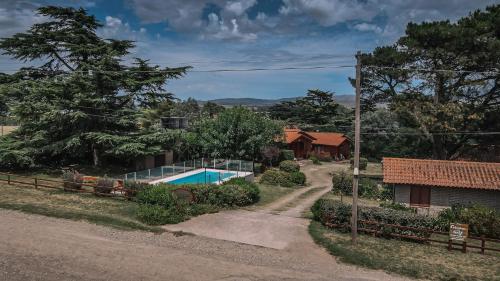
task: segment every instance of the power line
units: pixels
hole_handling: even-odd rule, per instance
[[[300,67],[292,67],[258,68],[249,68],[229,69],[231,68],[223,69],[218,69],[186,70],[187,73],[204,73],[227,72],[241,72],[264,71],[274,71],[297,70],[309,70],[324,69],[328,69],[349,68],[354,66],[352,65],[324,65],[322,66]],[[76,73],[84,73],[88,74],[101,73],[178,73],[181,71],[177,69],[167,69],[165,70],[93,70],[89,71],[77,70],[68,72],[63,74]]]
[[[379,69],[390,69],[397,70],[412,71],[433,72],[441,72],[462,73],[467,73],[496,74],[500,74],[500,72],[496,71],[480,71],[464,70],[460,70],[440,69],[433,69],[413,68],[392,67],[386,66],[366,65],[363,66],[363,67]]]

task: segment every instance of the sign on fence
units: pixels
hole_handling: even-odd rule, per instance
[[[468,234],[468,226],[467,224],[463,224],[451,223],[450,226],[450,233],[449,231],[450,239],[452,240],[459,241],[463,241],[467,238]]]

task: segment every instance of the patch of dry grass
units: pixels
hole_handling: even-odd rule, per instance
[[[135,212],[138,205],[134,202],[118,199],[98,197],[92,194],[76,193],[66,192],[62,190],[38,189],[27,187],[13,186],[0,183],[0,208],[19,210],[26,212],[76,220],[86,220],[95,223],[107,225],[124,229],[135,229],[153,231],[160,231],[156,228],[150,227],[139,222],[135,217]]]
[[[375,269],[380,269],[416,278],[435,280],[500,280],[500,255],[491,254],[483,255],[476,253],[463,253],[455,251],[448,251],[443,245],[428,245],[396,240],[391,240],[364,235],[360,235],[356,246],[352,245],[349,233],[343,233],[328,229],[318,222],[312,221],[309,227],[309,232],[315,241],[329,250],[331,254],[338,257],[341,261]]]

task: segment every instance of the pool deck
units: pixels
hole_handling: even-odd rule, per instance
[[[186,177],[206,171],[215,172],[220,173],[218,172],[227,173],[233,173],[235,174],[231,176],[216,182],[214,183],[216,184],[220,184],[231,179],[231,178],[240,177],[245,177],[252,174],[252,172],[245,172],[230,170],[222,170],[207,168],[201,168],[199,169],[198,169],[179,174],[172,176],[163,178],[149,182],[149,184],[153,184],[152,185],[160,183],[164,183],[182,178]]]

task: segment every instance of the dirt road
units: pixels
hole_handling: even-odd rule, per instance
[[[203,225],[217,229],[227,229],[225,234],[232,238],[239,230],[242,237],[249,240],[241,243],[222,238],[214,239],[207,235],[185,235],[179,236],[172,233],[156,234],[141,232],[121,231],[84,222],[77,222],[33,215],[29,215],[7,210],[0,210],[0,280],[267,280],[403,280],[379,271],[366,270],[337,263],[334,258],[312,242],[307,233],[308,220],[295,216],[325,190],[317,184],[325,183],[319,178],[329,178],[327,174],[328,168],[322,166],[317,170],[313,167],[306,171],[309,178],[313,179],[306,191],[295,192],[280,201],[257,212],[239,211],[243,213],[222,212],[218,214],[222,219],[205,216],[205,220],[197,220]],[[274,247],[249,245],[260,239],[276,242],[281,238],[284,242]],[[241,228],[231,224],[238,220],[252,223],[251,227]],[[260,233],[270,233],[272,237],[267,238]],[[317,188],[312,192],[304,194],[308,189]],[[222,221],[226,222],[218,226],[212,226]],[[232,216],[233,220],[223,220]]]

